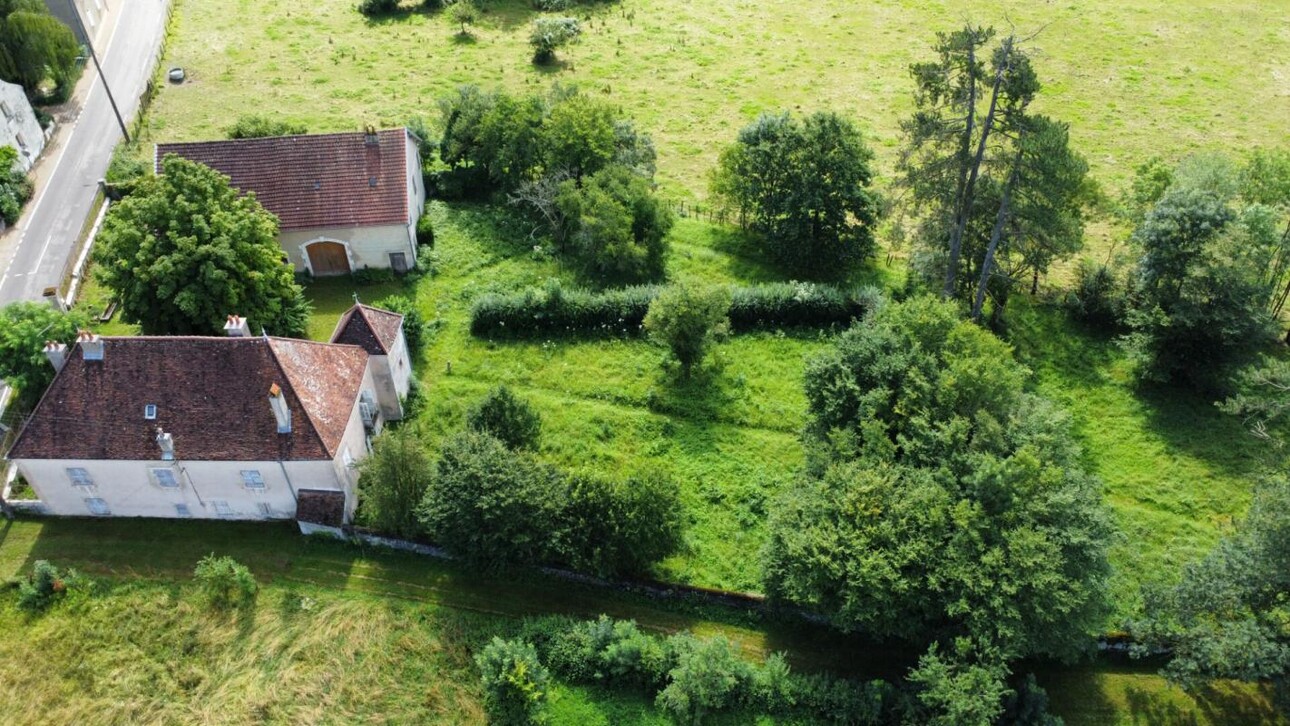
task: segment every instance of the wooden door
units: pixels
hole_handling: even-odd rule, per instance
[[[347,274],[351,271],[344,245],[336,242],[318,242],[309,245],[308,252],[311,268],[314,276],[333,276]]]

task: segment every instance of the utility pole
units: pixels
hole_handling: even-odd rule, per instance
[[[86,39],[86,45],[98,73],[102,81],[110,104],[123,134],[124,140],[129,144],[130,136],[113,96],[94,49],[92,40],[84,25],[79,12],[75,5],[74,0],[66,0],[69,8],[71,17],[75,20],[81,34]]]

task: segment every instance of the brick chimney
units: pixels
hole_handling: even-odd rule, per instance
[[[164,432],[163,428],[157,427],[156,441],[161,451],[161,459],[165,461],[174,461],[174,447],[173,438],[171,434]]]
[[[56,372],[61,371],[66,361],[66,357],[67,345],[54,341],[47,341],[44,348],[44,352]]]
[[[83,359],[87,361],[94,360],[100,361],[104,360],[104,344],[99,335],[86,330],[82,330],[78,332],[77,341],[80,345],[82,349]]]
[[[368,125],[365,130],[365,144],[371,146],[378,146],[380,142],[379,135],[375,127],[371,125]]]
[[[291,413],[289,409],[283,393],[279,385],[275,383],[271,385],[269,392],[269,401],[277,421],[277,430],[279,434],[291,433],[292,429],[291,418]]]
[[[246,318],[234,314],[228,316],[225,324],[224,329],[228,337],[247,337],[250,335],[249,324]]]

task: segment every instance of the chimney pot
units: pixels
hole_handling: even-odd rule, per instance
[[[84,360],[104,360],[104,344],[100,336],[87,330],[82,330],[78,332],[77,341],[81,347]]]
[[[174,460],[174,449],[173,438],[171,434],[164,432],[163,428],[157,427],[156,441],[161,451],[161,459],[165,461],[170,461]]]
[[[228,337],[249,337],[250,333],[249,328],[249,323],[246,318],[234,314],[228,316],[225,324],[224,329]]]
[[[269,390],[269,401],[277,422],[277,432],[281,434],[291,433],[292,429],[291,417],[291,413],[281,389],[277,383],[273,383]]]
[[[54,341],[47,341],[43,351],[56,372],[61,371],[66,361],[66,357],[67,345]]]
[[[365,143],[368,145],[379,145],[379,135],[375,127],[371,125],[368,125],[365,130]]]

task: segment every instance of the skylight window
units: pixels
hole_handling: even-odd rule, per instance
[[[146,404],[144,410],[144,416],[146,420],[155,420],[157,416],[157,406],[154,404]]]

